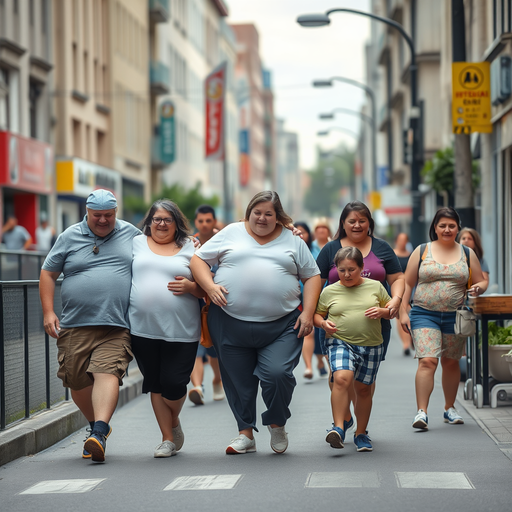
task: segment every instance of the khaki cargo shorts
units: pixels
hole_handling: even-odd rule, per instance
[[[62,329],[57,340],[59,369],[57,375],[63,382],[64,386],[77,391],[92,385],[93,381],[92,373],[105,373],[115,375],[119,380],[119,385],[122,386],[122,380],[126,373],[127,366],[133,358],[129,330],[125,328],[109,326],[85,326],[66,329]]]

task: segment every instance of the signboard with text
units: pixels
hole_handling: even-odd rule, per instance
[[[452,67],[452,120],[453,132],[459,134],[477,132],[492,133],[491,111],[490,62],[475,63],[465,62],[453,62]]]
[[[165,164],[172,164],[175,160],[175,109],[174,104],[170,101],[165,101],[159,106],[160,114],[160,146],[159,144],[160,158],[161,162]]]
[[[224,62],[208,75],[205,80],[205,118],[206,122],[205,131],[205,158],[208,160],[223,160],[225,156],[224,145],[225,116],[224,111],[224,106],[226,82],[226,70],[227,64]]]

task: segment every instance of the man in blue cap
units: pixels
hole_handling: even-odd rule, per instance
[[[117,404],[120,386],[132,356],[128,320],[128,313],[131,279],[132,239],[141,232],[131,224],[116,218],[117,202],[113,193],[99,188],[91,193],[86,202],[87,213],[81,222],[70,227],[61,234],[46,258],[41,270],[40,283],[40,296],[43,310],[45,331],[57,341],[59,367],[58,374],[65,387],[70,387],[72,399],[90,423],[91,433],[84,443],[83,458],[91,458],[96,462],[103,462],[105,458],[106,439],[111,431],[109,423]],[[56,282],[62,272],[63,278],[61,289],[62,311],[59,319],[54,310],[54,297]]]

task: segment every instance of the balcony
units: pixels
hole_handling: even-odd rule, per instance
[[[164,23],[168,21],[169,17],[169,0],[149,0],[149,11],[150,19],[152,23]]]
[[[168,94],[170,91],[170,76],[169,69],[166,65],[159,61],[151,61],[150,66],[150,84],[151,94],[156,96],[164,94]]]

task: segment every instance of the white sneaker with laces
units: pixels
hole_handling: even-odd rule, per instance
[[[225,397],[225,393],[221,382],[216,384],[213,384],[213,400],[215,401],[219,401],[224,399]]]
[[[412,426],[412,427],[417,429],[428,430],[428,419],[427,415],[423,409],[419,409],[417,414],[414,419]]]
[[[154,458],[165,458],[170,457],[176,455],[176,447],[174,443],[170,441],[166,440],[156,447],[154,453]]]
[[[280,427],[273,428],[270,426],[267,427],[271,435],[271,439],[270,443],[272,450],[276,453],[280,454],[285,452],[288,446],[288,440],[287,433],[284,426]]]
[[[172,427],[172,430],[173,438],[174,442],[176,451],[179,451],[182,447],[184,443],[184,434],[182,429],[180,419],[177,427]]]
[[[204,405],[204,398],[201,385],[193,388],[189,391],[188,398],[196,405]]]
[[[250,439],[246,436],[244,434],[240,434],[237,438],[232,439],[229,445],[226,449],[226,454],[242,454],[256,452],[256,448],[255,439]]]
[[[445,423],[454,424],[464,424],[464,420],[463,419],[455,408],[452,407],[450,408],[444,412],[444,421]]]

